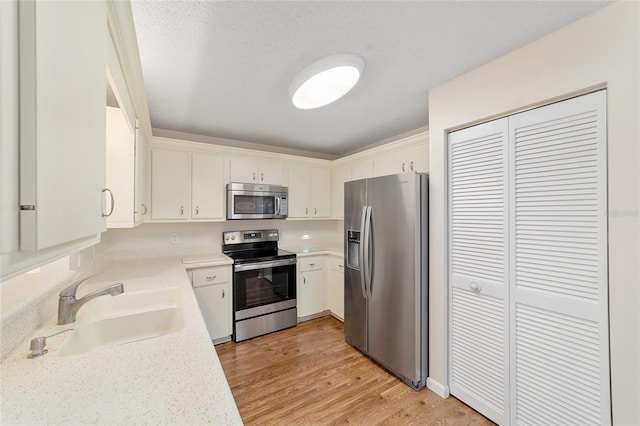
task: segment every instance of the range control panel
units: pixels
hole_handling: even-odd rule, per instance
[[[279,239],[279,234],[277,229],[272,229],[270,230],[262,230],[240,231],[235,231],[223,232],[223,238],[224,244],[235,244],[255,242],[278,241]]]

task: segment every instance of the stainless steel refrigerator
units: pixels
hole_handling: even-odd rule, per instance
[[[345,182],[345,214],[344,221],[345,243],[345,299],[344,328],[346,341],[375,360],[400,378],[407,384],[417,390],[425,386],[428,368],[428,174],[411,172],[402,174]]]

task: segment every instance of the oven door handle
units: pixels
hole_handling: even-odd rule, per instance
[[[272,261],[253,263],[237,265],[234,265],[234,271],[246,271],[260,269],[269,268],[273,268],[283,266],[295,265],[297,261],[294,257],[293,259],[288,259]]]

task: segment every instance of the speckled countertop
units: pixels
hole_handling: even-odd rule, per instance
[[[56,350],[67,337],[67,333],[47,339],[48,355],[35,359],[27,359],[29,342],[32,337],[51,334],[69,327],[56,325],[56,318],[52,318],[31,336],[26,336],[24,343],[1,364],[1,400],[0,423],[8,424],[242,424],[241,419],[218,358],[201,315],[181,257],[168,257],[152,259],[122,260],[111,262],[101,275],[79,289],[79,297],[108,284],[124,282],[125,292],[171,287],[178,287],[181,293],[184,317],[184,328],[172,334],[97,350],[69,357],[56,356]],[[209,256],[198,260],[198,265],[229,264],[228,258]]]

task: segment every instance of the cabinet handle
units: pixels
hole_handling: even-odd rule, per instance
[[[338,264],[338,268],[343,268],[344,266],[345,265]]]
[[[225,291],[226,290],[222,289],[222,297],[224,300],[225,296]]]
[[[253,181],[256,181],[256,174],[254,171],[253,176]]]
[[[103,217],[108,217],[112,215],[115,205],[114,197],[112,192],[110,189],[106,188],[105,187],[102,191],[103,195],[106,192],[108,192],[110,196],[111,206],[109,213],[105,214],[103,211],[102,216]]]
[[[412,160],[410,163],[410,170],[413,171],[414,169],[414,163]]]
[[[261,173],[261,181],[264,181],[264,175],[265,174]]]
[[[206,280],[213,280],[217,277],[215,276],[208,276],[207,275]]]
[[[306,284],[306,278],[307,277],[303,276],[303,284]]]
[[[308,215],[308,208],[305,208],[305,215]]]
[[[314,215],[317,215],[317,208],[314,208]]]
[[[403,161],[402,166],[402,170],[404,173],[405,169],[405,164]]]
[[[184,207],[182,206],[181,205],[180,211],[180,215],[183,215],[184,211]]]
[[[143,210],[142,215],[146,215],[148,210],[147,207],[147,205],[146,204],[142,204]]]
[[[195,213],[197,216],[199,213],[199,206],[196,206]]]

